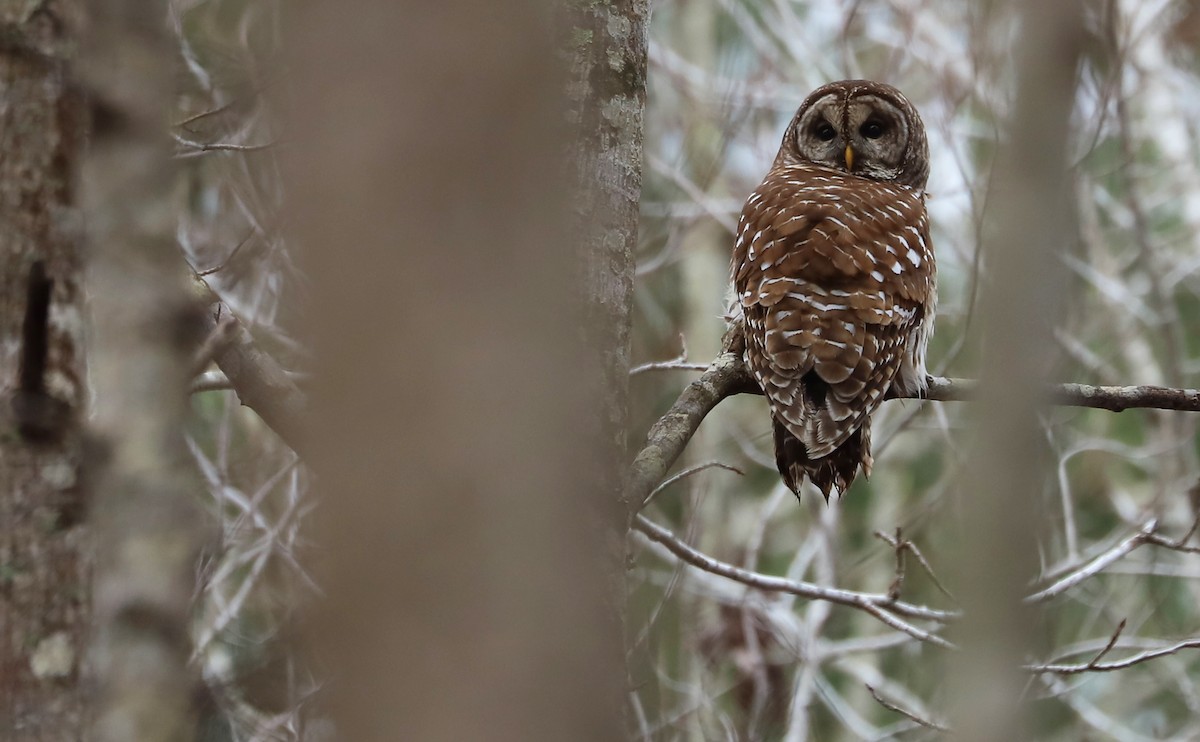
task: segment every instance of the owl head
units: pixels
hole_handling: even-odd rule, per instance
[[[900,91],[890,85],[867,80],[845,80],[824,85],[810,94],[800,107],[787,130],[775,166],[802,163],[818,164],[845,171],[864,178],[924,188],[929,174],[929,152],[924,126],[916,109]]]

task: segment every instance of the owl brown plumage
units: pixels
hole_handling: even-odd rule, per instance
[[[870,475],[870,417],[894,385],[907,395],[922,392],[926,384],[925,353],[936,310],[936,266],[930,240],[924,190],[929,172],[928,146],[921,118],[908,100],[894,87],[872,81],[852,80],[823,85],[806,99],[789,126],[771,170],[743,207],[732,262],[735,310],[744,316],[747,363],[766,394],[773,421],[777,465],[786,485],[797,494],[806,475],[828,500],[831,488],[841,494],[852,484],[859,468]]]

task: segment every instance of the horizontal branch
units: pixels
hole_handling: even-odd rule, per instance
[[[240,144],[219,142],[215,143],[203,143],[186,139],[176,134],[171,134],[172,138],[179,144],[194,153],[200,153],[214,151],[257,152],[277,146],[275,142],[259,144]]]
[[[1092,672],[1111,672],[1125,669],[1148,661],[1175,654],[1184,649],[1191,649],[1200,648],[1200,638],[1193,638],[1167,646],[1142,652],[1124,659],[1107,662],[1092,661],[1087,663],[1075,664],[1054,664],[1026,665],[1024,669],[1034,673],[1050,673],[1062,675],[1082,674]]]
[[[1095,386],[1073,383],[1048,385],[1046,401],[1050,405],[1086,407],[1118,412],[1129,409],[1148,408],[1181,411],[1200,412],[1200,389],[1178,389],[1147,385],[1129,386]],[[973,380],[938,377],[928,377],[928,391],[922,398],[935,401],[971,401],[977,394],[977,382]]]
[[[740,333],[734,329],[727,333],[724,349],[699,377],[690,383],[671,407],[649,430],[645,445],[633,461],[626,488],[626,499],[636,511],[663,479],[709,412],[724,398],[741,393],[762,394],[761,390],[744,362]],[[1051,405],[1089,407],[1119,412],[1127,409],[1146,408],[1200,412],[1200,390],[1167,388],[1154,386],[1096,386],[1068,383],[1047,386],[1046,401]],[[919,398],[934,401],[969,401],[977,395],[977,383],[973,380],[928,377],[928,390]]]
[[[703,570],[767,592],[781,592],[812,600],[821,600],[850,607],[867,612],[882,622],[917,639],[946,648],[954,648],[951,643],[939,636],[909,623],[900,617],[946,622],[958,616],[955,612],[933,609],[897,600],[888,595],[857,592],[757,573],[720,561],[706,555],[675,537],[670,531],[650,521],[643,516],[637,514],[632,526],[651,540],[660,544],[681,560]]]

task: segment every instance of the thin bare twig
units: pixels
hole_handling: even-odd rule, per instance
[[[234,100],[214,108],[205,110],[189,116],[171,125],[178,128],[183,128],[194,122],[222,113],[230,109],[238,101]]]
[[[947,726],[922,717],[912,712],[902,708],[896,704],[882,697],[871,684],[864,684],[876,702],[887,709],[900,714],[922,726],[940,731],[946,733],[952,733],[951,729]]]
[[[717,468],[732,472],[740,476],[744,476],[745,472],[737,467],[717,461],[710,461],[689,468],[677,473],[666,479],[652,490],[646,501],[642,504],[644,508],[654,496],[671,485],[685,478],[710,468]]]
[[[862,610],[889,626],[919,640],[947,648],[955,648],[953,644],[935,634],[908,623],[898,616],[946,623],[959,617],[959,612],[937,610],[900,601],[892,594],[873,594],[828,587],[754,572],[709,557],[676,538],[671,532],[638,514],[633,523],[633,528],[664,547],[682,561],[703,570],[766,592],[782,592],[813,600],[821,600]],[[1042,591],[1028,596],[1027,602],[1041,602],[1057,595],[1098,573],[1142,544],[1157,543],[1169,547],[1180,547],[1177,542],[1153,536],[1157,521],[1150,520],[1141,530]],[[1089,663],[1028,665],[1024,669],[1037,673],[1074,674],[1091,670],[1099,672],[1118,670],[1188,648],[1200,648],[1200,639],[1185,640],[1169,647],[1153,649],[1127,659],[1110,663],[1100,662],[1115,646],[1125,626],[1123,620],[1106,646]],[[891,538],[878,534],[885,541],[892,543]],[[1181,547],[1189,551],[1194,547]]]
[[[881,531],[874,531],[875,536],[892,546],[896,550],[897,569],[896,578],[893,583],[895,590],[895,597],[899,599],[899,590],[903,583],[904,571],[903,552],[908,551],[912,553],[922,568],[940,592],[951,601],[956,600],[952,594],[937,577],[929,563],[919,549],[912,541],[902,538],[902,530],[897,526],[895,537],[889,536]],[[889,588],[889,595],[894,591]]]
[[[1200,553],[1200,547],[1184,545],[1184,541],[1190,538],[1191,532],[1180,540],[1167,539],[1156,533],[1148,534],[1144,537],[1143,542],[1149,544],[1159,546],[1174,551],[1183,553],[1196,554]]]
[[[1175,547],[1183,547],[1186,543],[1200,528],[1200,515],[1199,513],[1192,523],[1188,531],[1175,542]],[[1200,488],[1200,484],[1194,486],[1189,494],[1194,500],[1198,488]]]
[[[1148,543],[1148,539],[1157,527],[1157,519],[1152,518],[1143,525],[1139,532],[1127,538],[1108,550],[1097,556],[1078,569],[1066,575],[1048,587],[1025,597],[1025,603],[1036,603],[1043,602],[1060,594],[1102,571],[1143,544]]]
[[[1128,620],[1123,618],[1118,625],[1105,647],[1088,663],[1089,667],[1094,668],[1104,656],[1113,649],[1122,633],[1126,627]]]
[[[1148,661],[1175,654],[1184,649],[1195,649],[1200,648],[1200,638],[1193,638],[1153,650],[1148,650],[1124,659],[1106,663],[1098,663],[1095,659],[1087,663],[1079,664],[1055,664],[1027,665],[1023,668],[1034,673],[1049,673],[1063,675],[1079,674],[1089,672],[1110,672],[1125,669]]]
[[[249,243],[250,239],[257,234],[256,230],[252,229],[218,265],[212,268],[196,272],[197,275],[202,278],[212,275],[222,270],[227,266],[230,265],[245,245]]]
[[[632,368],[629,373],[630,377],[650,371],[665,370],[680,370],[703,371],[708,368],[708,364],[688,363],[688,350],[685,337],[681,332],[679,337],[681,350],[679,354],[673,358],[663,361],[643,363]]]
[[[893,548],[896,565],[894,578],[890,584],[887,592],[891,599],[898,600],[901,594],[905,575],[905,567],[903,542],[901,538],[901,528],[897,527],[894,539],[887,537],[880,531],[876,531],[874,535],[890,544]]]
[[[640,374],[651,371],[681,370],[688,371],[703,371],[709,368],[708,364],[693,363],[689,363],[678,360],[670,360],[659,362],[650,362],[636,366],[630,372],[631,376]]]
[[[238,144],[217,142],[213,143],[205,143],[188,140],[172,132],[171,136],[176,142],[194,153],[217,151],[255,152],[277,147],[278,142],[272,142],[260,144]]]

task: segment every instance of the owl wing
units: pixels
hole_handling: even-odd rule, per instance
[[[819,166],[801,165],[774,169],[746,203],[740,221],[732,268],[735,289],[745,319],[748,363],[763,389],[777,421],[803,444],[810,460],[829,455],[867,421],[900,373],[906,386],[924,384],[924,347],[933,321],[936,271],[922,192],[907,186],[871,181]]]

